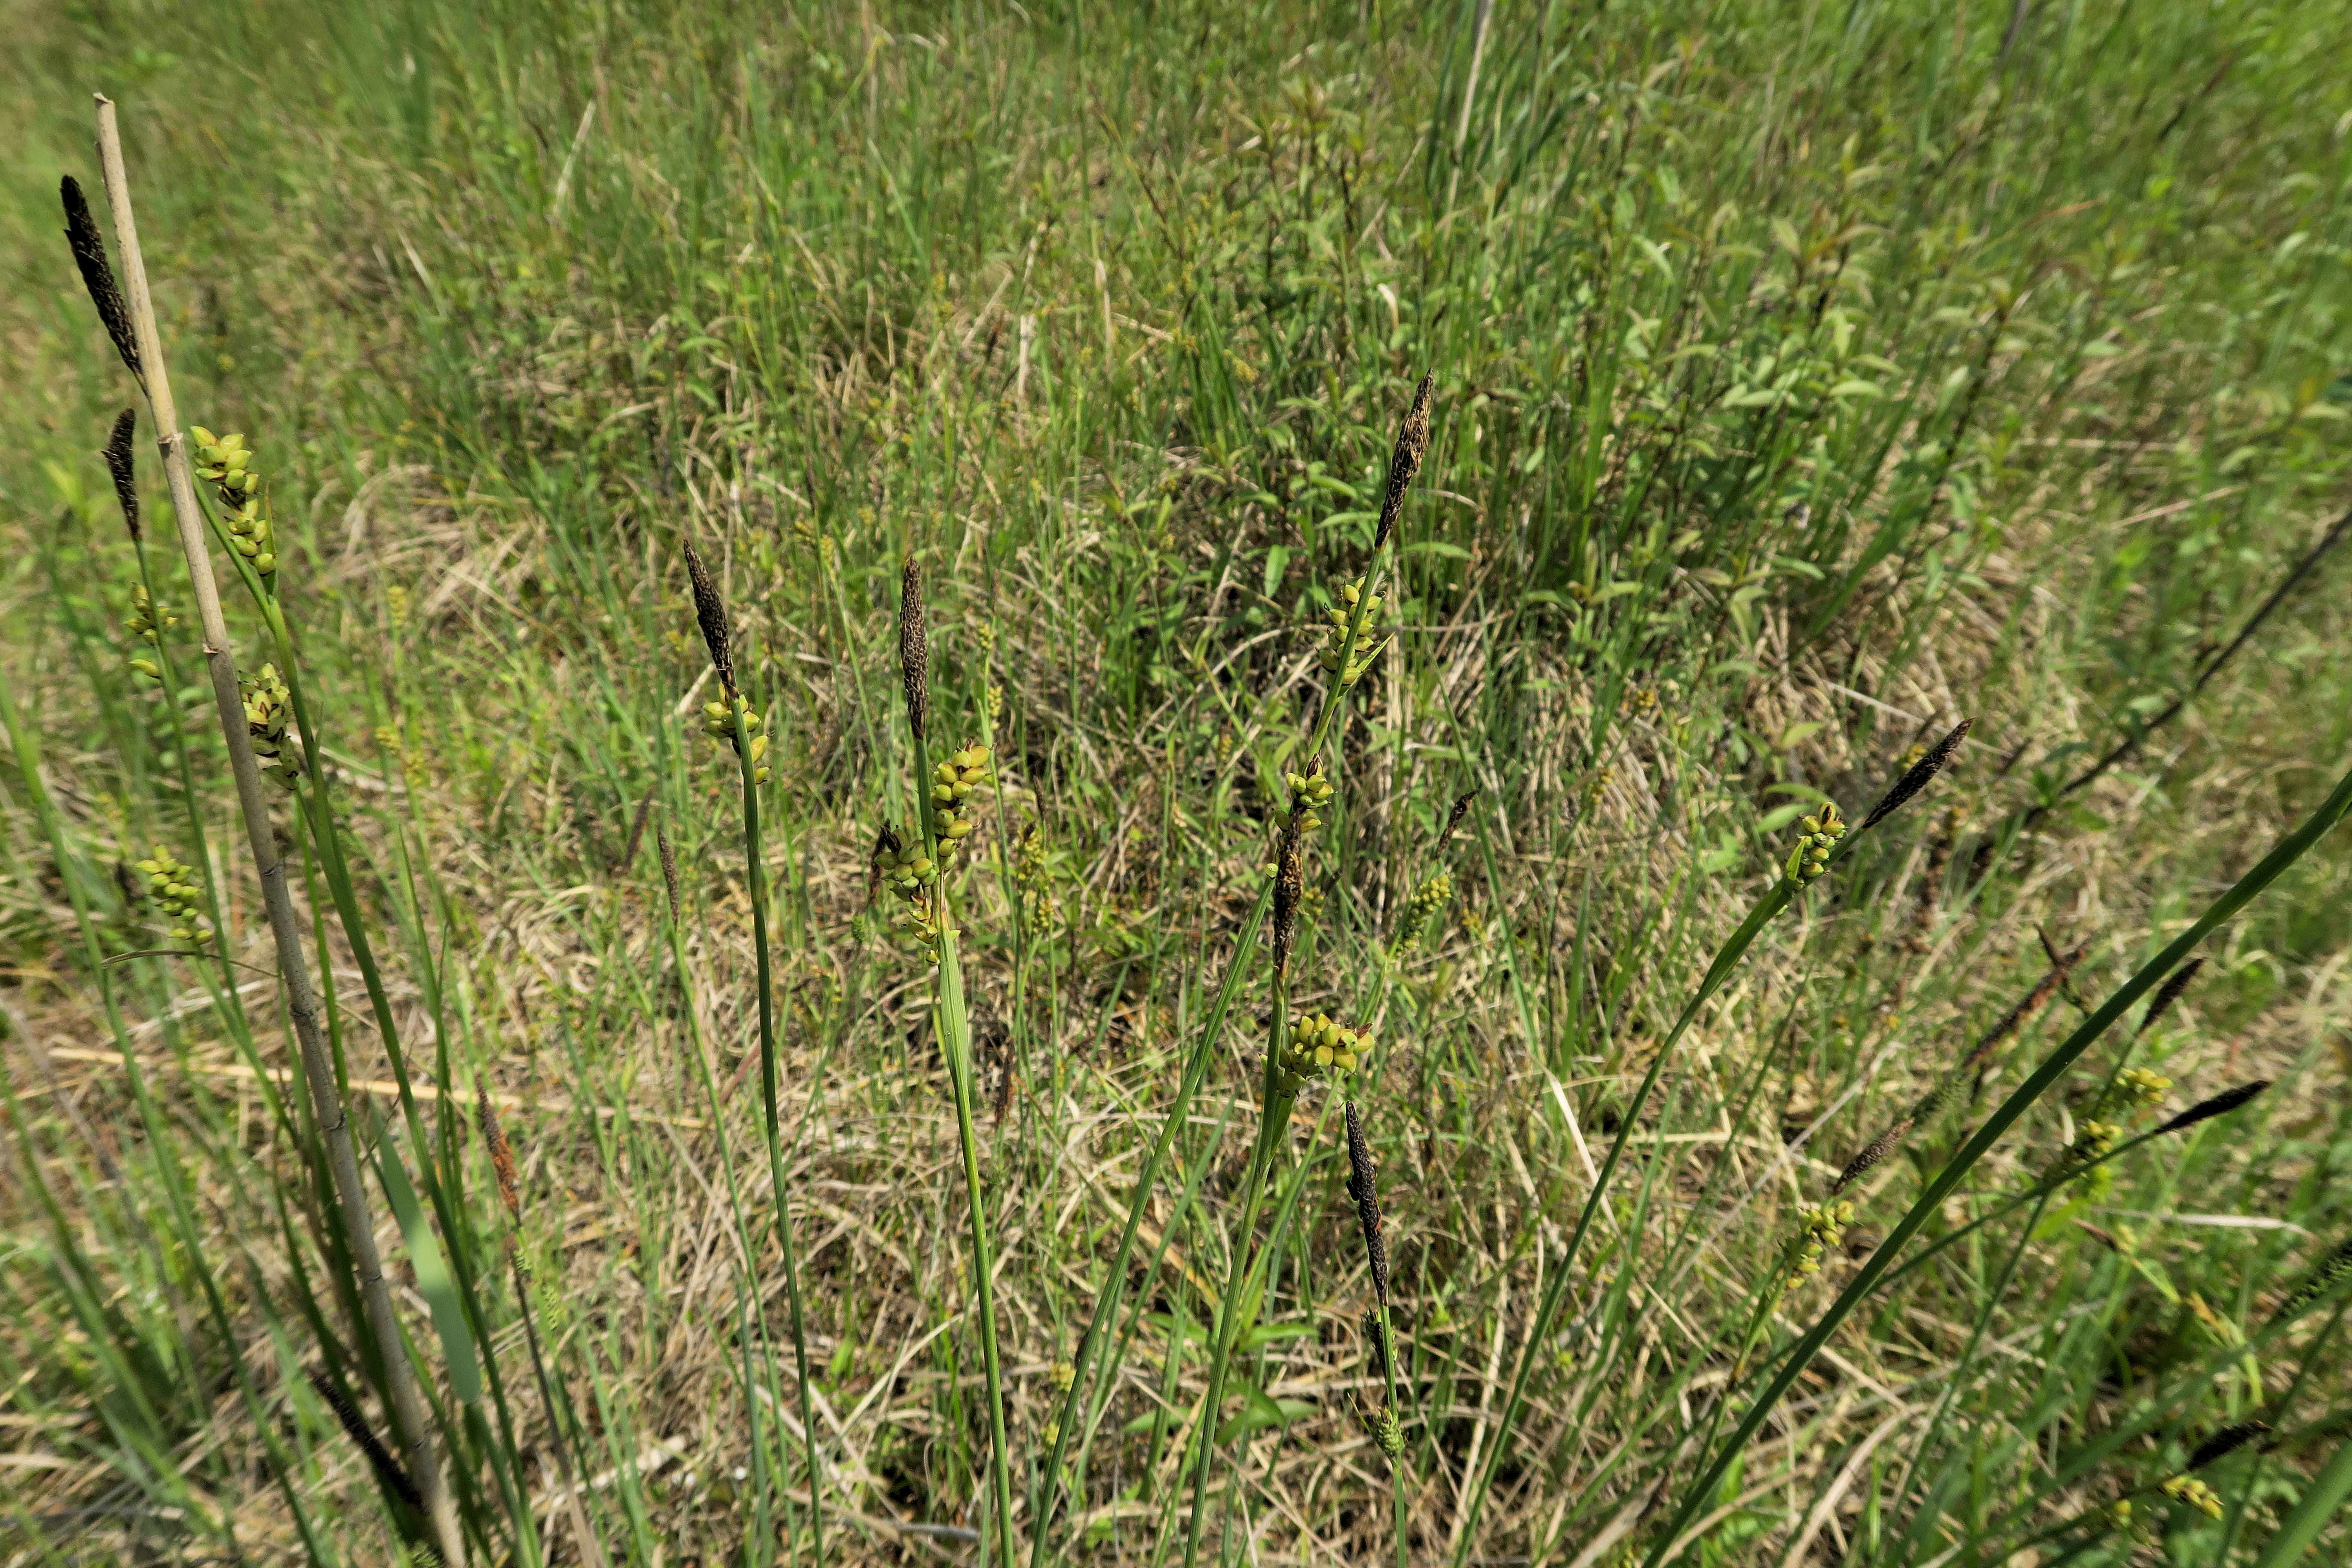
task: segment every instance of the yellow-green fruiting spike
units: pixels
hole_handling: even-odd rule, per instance
[[[1352,1073],[1372,1045],[1370,1034],[1344,1028],[1324,1014],[1301,1015],[1295,1018],[1277,1068],[1295,1089],[1318,1078]]]
[[[1416,946],[1426,924],[1450,900],[1453,889],[1449,873],[1441,870],[1426,880],[1413,895],[1400,923],[1397,944],[1401,952]]]
[[[1840,818],[1834,803],[1826,803],[1817,815],[1804,817],[1800,824],[1801,835],[1791,850],[1783,871],[1788,880],[1801,886],[1820,877],[1826,869],[1830,854],[1846,832],[1846,826]]]
[[[2138,1113],[2152,1110],[2162,1102],[2174,1085],[2169,1078],[2147,1069],[2135,1068],[2126,1069],[2117,1076],[2116,1090],[2130,1112]]]
[[[145,879],[145,897],[168,925],[170,934],[175,941],[202,942],[211,934],[203,915],[202,887],[193,868],[159,846],[151,857],[136,862],[134,867]]]
[[[293,789],[299,773],[299,751],[288,741],[286,731],[290,710],[290,692],[272,663],[265,663],[251,676],[241,679],[239,684],[252,749],[262,768],[286,788]]]
[[[2221,1500],[2210,1486],[2193,1476],[2181,1475],[2169,1478],[2161,1483],[2161,1490],[2168,1497],[2199,1510],[2212,1519],[2221,1519],[2225,1512]]]
[[[772,773],[763,761],[768,746],[768,737],[761,731],[764,717],[740,693],[735,696],[733,708],[724,701],[714,701],[704,705],[705,727],[709,734],[726,742],[731,750],[740,751],[736,739],[735,715],[740,712],[744,731],[750,735],[750,760],[753,765],[753,783],[767,784]]]
[[[1371,1418],[1372,1434],[1378,1446],[1384,1456],[1392,1460],[1400,1458],[1404,1451],[1404,1444],[1400,1421],[1394,1410],[1384,1407],[1376,1412]]]

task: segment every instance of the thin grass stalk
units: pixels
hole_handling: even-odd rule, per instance
[[[743,828],[748,863],[747,888],[752,912],[757,975],[763,1128],[774,1201],[775,1226],[784,1267],[790,1332],[793,1345],[804,1453],[808,1468],[813,1558],[817,1568],[824,1568],[824,1553],[822,1521],[824,1483],[819,1455],[819,1430],[814,1418],[803,1300],[791,1218],[791,1189],[784,1164],[780,1112],[778,1053],[775,1035],[764,849],[755,750],[742,705],[738,702],[730,670],[721,667],[722,683],[730,710],[741,784]]]
[[[724,1110],[695,1003],[684,943],[681,899],[675,852],[664,830],[656,828],[657,851],[667,895],[668,950],[678,987],[695,1075],[703,1091],[729,1197],[738,1248],[738,1323],[742,1356],[742,1377],[754,1481],[755,1527],[764,1539],[770,1531],[767,1471],[761,1456],[760,1418],[760,1384],[749,1304],[757,1295],[753,1245],[745,1215],[747,1211],[726,1127]]]
[[[1573,1265],[1617,1170],[1643,1110],[1680,1041],[1700,1012],[1726,983],[1766,924],[1790,905],[1803,884],[1795,879],[1796,861],[1792,858],[1788,874],[1781,876],[1717,952],[1700,983],[1665,1037],[1630,1102],[1542,1298],[1522,1350],[1491,1447],[1464,1504],[1465,1515],[1453,1554],[1454,1568],[1463,1568],[1472,1547],[1477,1522],[1525,1397],[1528,1382],[1565,1297]],[[1823,871],[1842,862],[1868,830],[1881,824],[1926,788],[1955,755],[1974,720],[1964,720],[1893,783],[1864,819],[1862,826],[1840,838],[1827,855]]]
[[[1787,1359],[1706,1473],[1691,1485],[1664,1533],[1645,1560],[1648,1568],[1657,1568],[1778,1403],[1853,1309],[1874,1291],[1906,1244],[1924,1226],[1972,1168],[2025,1111],[2064,1076],[2074,1061],[2144,995],[2161,983],[2209,934],[2250,902],[2352,812],[2352,773],[2347,773],[2317,809],[2210,907],[2197,921],[2138,970],[2068,1037],[1993,1112],[1941,1171]]]
[[[369,1331],[381,1356],[394,1426],[445,1563],[459,1568],[467,1561],[462,1532],[431,1444],[425,1413],[374,1238],[373,1220],[334,1066],[320,1025],[319,1010],[239,694],[236,664],[214,574],[184,435],[180,430],[131,202],[114,104],[100,94],[96,100],[101,163],[127,288],[131,324],[206,652],[215,706],[266,908],[320,1132],[325,1142],[347,1246],[352,1249]]]
[[[1136,1182],[1119,1238],[1097,1291],[1094,1308],[1073,1363],[1075,1375],[1065,1398],[1046,1468],[1031,1560],[1032,1568],[1043,1568],[1047,1533],[1061,1488],[1064,1454],[1080,1412],[1091,1363],[1100,1351],[1108,1326],[1115,1321],[1142,1214],[1151,1200],[1168,1153],[1209,1070],[1226,1016],[1255,957],[1256,938],[1273,904],[1275,888],[1270,881],[1261,889],[1238,933],[1223,983],[1196,1037],[1178,1088]],[[1370,603],[1393,543],[1404,487],[1416,473],[1428,439],[1428,416],[1433,372],[1420,383],[1399,446],[1413,445],[1409,467],[1392,459],[1390,489],[1363,587],[1341,647],[1350,651],[1370,614]],[[1349,684],[1336,678],[1328,684],[1303,756],[1309,763],[1321,755],[1329,739]]]
[[[962,984],[950,890],[950,876],[942,854],[928,748],[929,716],[928,633],[920,588],[920,570],[910,554],[904,566],[900,611],[900,647],[903,683],[923,847],[937,870],[929,893],[936,947],[935,1026],[947,1067],[956,1119],[973,1251],[976,1298],[990,1423],[990,1484],[998,1542],[996,1562],[1011,1563],[1015,1553],[1009,1443],[1005,1422],[1001,1350],[994,1302],[993,1258],[978,1146],[969,1006]]]

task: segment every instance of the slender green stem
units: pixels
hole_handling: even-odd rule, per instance
[[[1524,1405],[1527,1385],[1540,1352],[1549,1339],[1572,1275],[1572,1268],[1644,1107],[1680,1040],[1703,1007],[1717,992],[1769,921],[1788,906],[1795,892],[1786,878],[1780,879],[1717,952],[1701,983],[1666,1036],[1626,1110],[1539,1305],[1523,1346],[1490,1449],[1464,1505],[1465,1515],[1454,1556],[1454,1568],[1461,1568],[1470,1552],[1483,1506],[1507,1448],[1510,1432]]]
[[[743,708],[730,689],[725,693],[733,715],[735,747],[740,763],[749,896],[751,904],[756,962],[764,1134],[774,1200],[775,1226],[784,1267],[790,1329],[795,1357],[801,1421],[809,1480],[813,1556],[818,1568],[824,1563],[822,1519],[824,1483],[819,1457],[819,1435],[814,1414],[813,1384],[807,1348],[804,1310],[790,1212],[790,1188],[783,1162],[779,1108],[779,1066],[774,1026],[767,889],[756,763]]]
[[[2317,810],[2208,909],[2202,917],[2141,968],[2085,1020],[2012,1092],[1949,1162],[1790,1354],[1706,1471],[1693,1483],[1644,1562],[1652,1568],[1664,1562],[1685,1526],[1719,1485],[1742,1449],[1842,1322],[1878,1286],[1906,1243],[1922,1228],[1973,1167],[2012,1124],[2126,1012],[2191,953],[2213,930],[2233,916],[2352,812],[2352,773],[2347,773]]]

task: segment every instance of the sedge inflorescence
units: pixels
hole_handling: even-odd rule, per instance
[[[1843,1244],[1844,1226],[1852,1222],[1856,1211],[1852,1201],[1841,1200],[1805,1208],[1801,1215],[1801,1229],[1790,1244],[1790,1259],[1788,1271],[1789,1283],[1795,1284],[1819,1272],[1825,1252]]]
[[[1349,1029],[1334,1022],[1327,1014],[1301,1014],[1295,1017],[1276,1065],[1286,1085],[1293,1091],[1319,1078],[1352,1073],[1372,1045],[1370,1032]]]
[[[209,934],[201,902],[203,889],[193,868],[176,858],[169,850],[158,846],[152,856],[135,862],[135,868],[146,881],[145,897],[166,922],[173,939],[184,942],[203,942]]]
[[[763,716],[739,691],[731,702],[713,701],[705,706],[705,728],[711,736],[722,740],[740,755],[742,752],[737,720],[740,719],[740,734],[749,737],[749,760],[752,765],[754,784],[768,783],[772,772],[763,760],[770,743],[763,731]]]
[[[125,621],[126,629],[152,646],[160,647],[162,632],[178,626],[180,617],[169,608],[153,603],[144,584],[134,584],[131,591],[131,608]],[[159,664],[153,659],[141,655],[127,661],[132,670],[151,679],[161,680],[162,673]]]
[[[1348,631],[1360,600],[1363,606],[1363,623],[1368,628],[1380,614],[1383,603],[1381,595],[1373,593],[1365,600],[1362,578],[1343,585],[1329,613],[1318,658],[1325,671],[1339,675],[1341,686],[1351,686],[1362,677],[1387,645],[1384,641],[1377,643],[1367,629],[1350,640]]]
[[[1801,824],[1801,833],[1786,863],[1785,874],[1790,881],[1801,886],[1813,880],[1826,871],[1828,858],[1847,832],[1834,803],[1825,803],[1819,814],[1803,818]]]
[[[264,772],[290,792],[296,785],[300,767],[299,752],[287,734],[291,710],[291,692],[273,663],[263,663],[254,674],[238,680],[251,747]]]
[[[273,527],[254,453],[240,433],[218,437],[201,427],[194,427],[197,476],[215,487],[234,549],[263,577],[273,576],[278,567]]]

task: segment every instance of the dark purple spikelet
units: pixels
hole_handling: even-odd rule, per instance
[[[928,738],[928,640],[920,568],[910,552],[904,562],[899,624],[899,647],[905,694],[911,731],[918,741]]]
[[[731,631],[725,605],[713,579],[689,538],[682,538],[698,627],[726,695],[731,698],[737,690],[731,658]]]
[[[1298,911],[1303,897],[1303,858],[1300,831],[1296,817],[1286,830],[1278,858],[1273,905],[1272,949],[1276,975],[1284,974],[1296,941]]]
[[[671,916],[674,922],[681,918],[680,885],[675,849],[663,830],[656,828],[657,852]]]
[[[2237,1110],[2264,1091],[2271,1084],[2271,1080],[2258,1079],[2228,1089],[2197,1103],[2164,1123],[2156,1130],[2159,1134],[2178,1131]]]
[[[2202,968],[2206,960],[2198,956],[2182,964],[2168,976],[2147,1005],[2134,1037],[2144,1035],[2168,1012]]]
[[[1831,1195],[1835,1196],[1869,1170],[1884,1161],[1898,1145],[1914,1124],[1914,1119],[1906,1117],[1895,1123],[1855,1155],[1830,1185]]]
[[[60,192],[67,222],[66,235],[86,289],[125,367],[136,377],[143,374],[127,309],[110,262],[103,239],[78,181],[69,175],[61,178]]]
[[[2273,1430],[2267,1423],[2253,1420],[2235,1424],[2218,1431],[2198,1445],[2189,1458],[2183,1473],[2193,1472],[2214,1463],[2239,1448],[2269,1434]]]
[[[1393,450],[1373,549],[1376,554],[1388,542],[1401,515],[1404,496],[1421,467],[1430,438],[1430,414],[1433,383],[1433,370],[1424,376],[1402,423]]]
[[[315,1369],[307,1373],[311,1385],[336,1417],[352,1442],[360,1448],[381,1482],[414,1510],[424,1512],[423,1498],[412,1480],[369,1426],[361,1413],[331,1380]]]
[[[1356,1209],[1377,1300],[1385,1307],[1389,1291],[1389,1269],[1377,1186],[1376,1169],[1357,1103],[1351,1100],[1346,1102],[1344,1112],[1349,1164],[1348,1189]]]
[[[1437,844],[1437,854],[1442,856],[1451,838],[1467,814],[1477,794],[1477,790],[1474,789],[1462,795],[1454,802]]]
[[[127,530],[135,544],[142,536],[140,506],[135,484],[133,443],[136,423],[135,408],[125,407],[116,418],[102,455],[109,471]]]
[[[1867,831],[1918,795],[1950,761],[1972,726],[1973,718],[1962,720],[1910,767],[1885,793],[1862,822],[1857,831]]]

